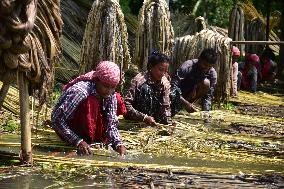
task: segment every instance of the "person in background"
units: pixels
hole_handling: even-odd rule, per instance
[[[252,92],[256,92],[257,88],[258,75],[258,71],[255,65],[259,63],[259,57],[255,54],[248,54],[245,59],[243,66],[240,66],[241,70],[241,74],[239,74],[239,76],[238,80],[240,80],[240,89],[242,89],[247,90]]]
[[[173,76],[171,83],[171,109],[173,115],[177,113],[184,106],[186,110],[190,113],[198,111],[197,109],[192,103],[199,99],[202,99],[202,110],[209,111],[211,108],[214,92],[217,81],[217,73],[213,66],[217,63],[217,54],[215,50],[211,48],[207,48],[202,51],[198,59],[188,60],[181,65],[177,70]]]
[[[157,125],[157,123],[168,124],[172,124],[170,106],[170,83],[167,78],[170,61],[167,56],[156,51],[151,53],[148,59],[147,67],[147,71],[144,73],[139,73],[132,79],[130,87],[125,96],[125,101],[127,112],[125,116],[124,115],[125,119],[144,122],[150,125]]]
[[[264,81],[272,82],[272,84],[275,80],[277,71],[277,64],[273,61],[275,60],[275,56],[273,52],[270,48],[266,48],[263,52],[260,58],[261,72],[262,77],[261,82]]]
[[[99,142],[107,144],[111,144],[113,149],[117,151],[121,155],[125,155],[126,149],[122,141],[117,128],[118,122],[117,115],[126,113],[126,109],[122,98],[119,94],[115,92],[115,89],[120,80],[120,69],[114,62],[104,61],[99,63],[95,71],[92,71],[78,77],[64,86],[63,92],[53,110],[51,118],[51,125],[61,139],[78,148],[79,153],[86,155],[92,154],[91,149],[91,144]]]
[[[238,63],[237,61],[240,56],[240,50],[235,46],[233,46],[232,51],[232,71],[231,75],[232,85],[231,95],[234,97],[236,97],[238,94],[238,73],[239,75],[238,68]]]

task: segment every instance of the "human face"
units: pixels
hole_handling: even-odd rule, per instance
[[[201,72],[205,73],[209,71],[212,67],[212,65],[206,61],[202,59],[199,59],[198,62],[198,66],[201,71]]]
[[[96,81],[96,88],[97,92],[102,98],[106,98],[110,95],[114,93],[116,86],[116,85],[114,86],[107,83],[105,83],[103,82],[98,79]]]
[[[160,81],[164,75],[168,72],[169,63],[168,62],[165,62],[157,64],[150,69],[150,73],[152,78],[156,81]]]

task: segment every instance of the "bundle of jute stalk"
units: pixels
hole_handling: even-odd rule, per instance
[[[53,83],[53,65],[61,53],[61,46],[60,37],[63,23],[61,19],[60,8],[60,2],[57,0],[26,0],[19,3],[12,3],[7,7],[8,4],[3,3],[0,7],[1,11],[0,15],[0,53],[0,59],[3,60],[0,65],[0,80],[3,81],[5,87],[1,91],[1,97],[0,101],[2,102],[11,83],[16,82],[17,75],[16,77],[17,70],[24,71],[28,79],[30,91],[37,91],[36,96],[40,98],[40,103],[44,103],[48,99]]]
[[[244,40],[249,41],[265,41],[265,33],[266,21],[264,17],[257,10],[254,6],[252,2],[248,0],[242,0],[235,5],[231,12],[230,19],[229,36],[235,41],[240,41]],[[271,41],[280,41],[278,36],[272,31],[273,27],[280,23],[280,19],[279,12],[272,12],[270,20],[270,24],[269,39]],[[264,45],[246,45],[245,48],[246,52],[255,53],[260,53]],[[279,45],[270,45],[269,47],[278,55],[279,49]],[[238,45],[240,50],[243,55],[244,49],[244,45]]]
[[[128,39],[128,35],[123,13],[122,12],[118,0],[97,0],[93,2],[92,8],[88,16],[87,24],[85,30],[84,36],[81,49],[80,66],[80,73],[84,73],[91,70],[95,68],[98,63],[103,60],[109,60],[114,62],[118,64],[121,71],[128,69],[131,59],[129,52],[129,48],[127,43]]]
[[[260,18],[256,18],[252,20],[247,20],[246,23],[245,39],[248,41],[265,41],[265,25],[262,23]],[[255,45],[246,45],[246,52],[251,53],[261,54],[262,51],[264,47],[264,45],[257,45],[253,44]]]
[[[244,12],[242,8],[239,4],[236,4],[232,10],[230,14],[229,23],[228,36],[234,41],[244,41],[244,31],[245,21]],[[239,48],[242,55],[244,54],[245,46],[240,44],[237,44],[239,45],[235,45]]]
[[[140,69],[146,70],[148,57],[152,50],[157,50],[165,54],[171,56],[171,51],[172,51],[174,35],[173,30],[170,19],[170,15],[169,11],[168,6],[165,0],[145,0],[141,9],[138,16],[139,24],[138,30],[136,36],[135,62]]]
[[[177,68],[185,61],[191,59],[198,58],[200,54],[204,48],[214,48],[218,55],[217,63],[215,67],[218,77],[216,89],[215,94],[215,101],[221,101],[226,100],[229,96],[230,88],[230,84],[231,54],[230,45],[231,39],[220,34],[218,32],[206,29],[199,32],[194,35],[189,35],[181,37],[175,39],[175,44],[173,54],[173,69]]]

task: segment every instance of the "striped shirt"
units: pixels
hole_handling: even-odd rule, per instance
[[[81,81],[74,84],[65,90],[62,94],[54,108],[51,118],[52,122],[52,126],[54,130],[68,142],[76,147],[83,139],[81,138],[69,128],[68,124],[68,120],[72,118],[73,115],[79,104],[86,100],[89,95],[96,95],[95,81]],[[117,127],[118,123],[118,119],[116,114],[117,110],[117,99],[115,94],[113,94],[103,100],[102,107],[104,113],[105,111],[106,120],[105,124],[108,142],[111,144],[114,149],[116,149],[117,145],[121,145],[122,143]]]

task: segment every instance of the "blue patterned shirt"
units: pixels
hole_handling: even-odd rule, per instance
[[[95,81],[79,81],[71,86],[66,90],[62,94],[53,110],[51,118],[52,122],[52,126],[54,130],[68,142],[76,147],[83,140],[75,133],[69,128],[67,121],[72,118],[77,107],[85,100],[86,100],[89,95],[96,95]],[[118,123],[118,119],[116,114],[117,110],[117,99],[115,94],[113,94],[103,100],[103,109],[106,113],[106,120],[105,124],[108,142],[111,143],[115,150],[118,145],[122,145],[122,141],[117,128]]]

